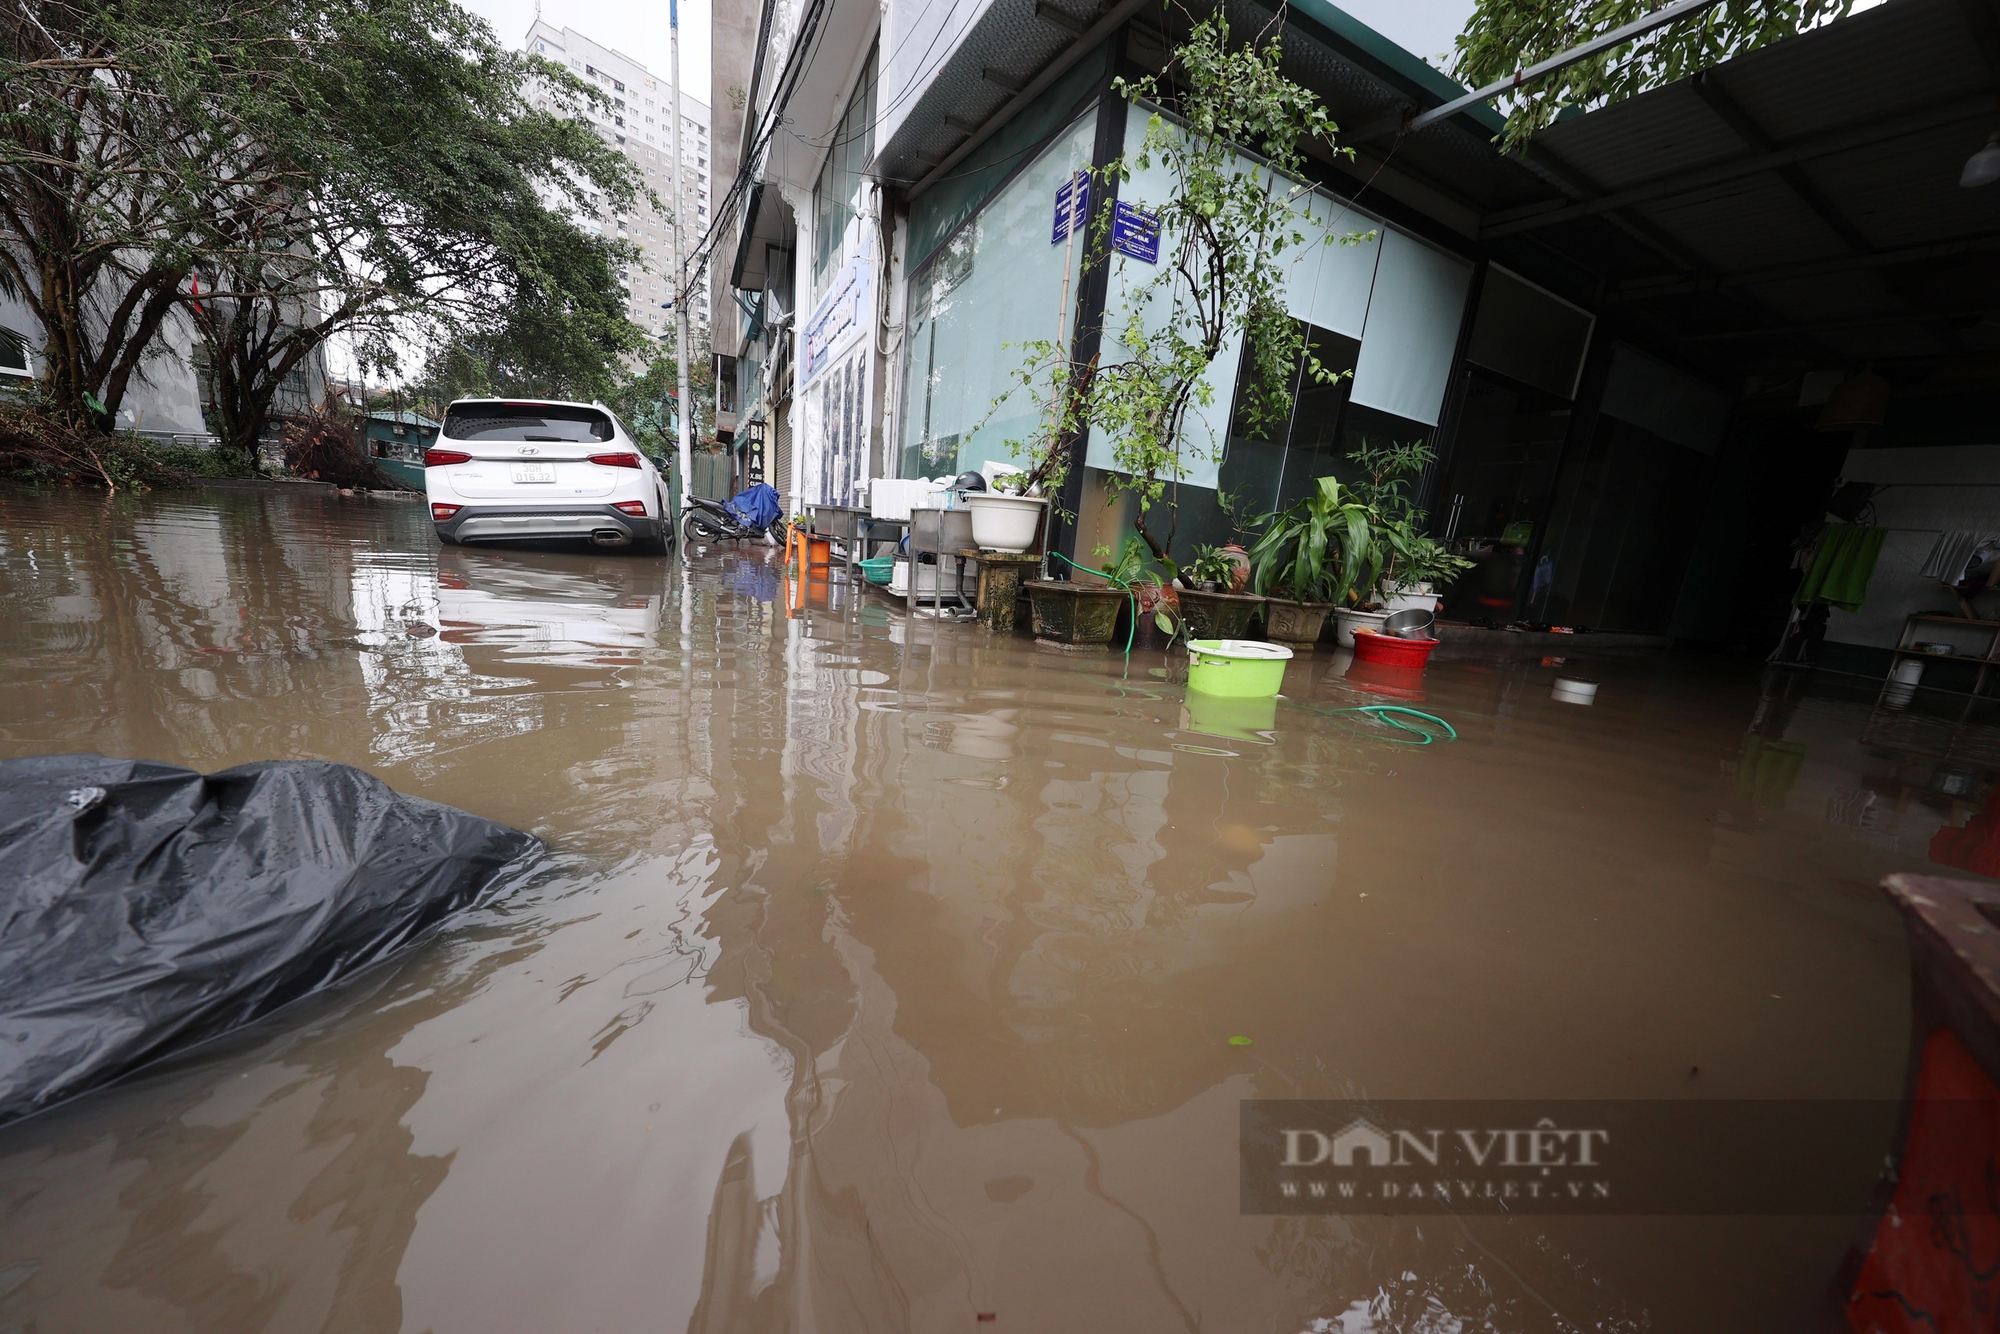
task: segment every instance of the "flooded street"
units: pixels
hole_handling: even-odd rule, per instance
[[[776,553],[751,545],[678,559],[438,549],[421,505],[302,492],[104,497],[0,493],[0,756],[96,751],[212,769],[271,757],[340,760],[413,793],[538,833],[552,860],[531,888],[469,915],[397,961],[131,1081],[0,1132],[0,1331],[913,1331],[1414,1330],[1816,1330],[1856,1217],[1413,1217],[1244,1215],[1238,1202],[1238,1105],[1247,1098],[1898,1098],[1910,1024],[1903,930],[1874,883],[1891,870],[1926,870],[1938,828],[1967,819],[1885,751],[1872,690],[1766,685],[1742,662],[1662,655],[1590,656],[1595,706],[1556,703],[1540,660],[1460,651],[1430,666],[1420,706],[1451,721],[1460,739],[1418,748],[1361,717],[1329,649],[1293,663],[1272,729],[1191,719],[1163,654],[1068,655],[831,592],[789,617]],[[1391,1314],[1339,1323],[1357,1301]]]

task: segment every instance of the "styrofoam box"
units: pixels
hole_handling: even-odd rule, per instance
[[[869,481],[870,514],[874,519],[908,521],[914,503],[925,501],[943,489],[943,484],[921,478],[909,479],[876,478]]]
[[[957,589],[957,558],[945,556],[943,565],[921,565],[918,586],[919,595],[935,593],[938,587],[939,568],[943,568],[947,593]],[[908,577],[909,563],[900,559],[894,563],[889,591],[896,596],[907,596],[909,587]],[[973,580],[969,571],[966,583],[968,595],[972,592]]]

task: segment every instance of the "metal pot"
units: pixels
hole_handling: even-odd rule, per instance
[[[1407,639],[1431,639],[1434,620],[1433,612],[1418,608],[1412,608],[1395,612],[1387,617],[1381,627],[1381,633]]]

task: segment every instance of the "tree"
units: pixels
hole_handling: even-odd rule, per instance
[[[1853,0],[1728,0],[1526,85],[1502,102],[1509,114],[1503,140],[1510,147],[1519,148],[1567,107],[1594,108],[1674,81],[1746,51],[1777,41],[1848,14]],[[1479,88],[1643,17],[1659,7],[1648,0],[1480,0],[1456,44],[1455,78]]]
[[[578,226],[579,212],[601,218],[629,209],[638,195],[637,172],[574,113],[602,95],[552,62],[502,49],[485,23],[446,0],[386,0],[366,10],[317,0],[292,0],[294,45],[284,58],[298,70],[290,99],[270,108],[271,135],[294,166],[294,208],[229,226],[231,197],[218,199],[212,251],[224,269],[228,297],[207,303],[214,315],[202,321],[216,375],[215,400],[231,440],[255,441],[284,377],[338,332],[355,340],[366,360],[390,369],[410,340],[460,347],[484,363],[511,368],[529,361],[567,386],[607,382],[618,360],[639,346],[642,332],[625,317],[618,272],[637,250]]]
[[[206,39],[232,21],[228,9],[212,0],[175,4],[144,0],[113,8],[85,0],[21,0],[0,14],[0,18],[0,269],[44,330],[41,378],[45,399],[61,422],[108,428],[161,327],[175,309],[194,262],[193,184],[220,176],[243,133],[224,105],[205,104],[199,86],[207,76]]]
[[[1227,20],[1218,15],[1196,23],[1164,74],[1118,84],[1125,96],[1155,100],[1177,112],[1178,120],[1154,113],[1138,150],[1099,171],[1101,185],[1129,181],[1134,171],[1161,165],[1172,184],[1158,215],[1162,263],[1156,275],[1129,289],[1128,308],[1111,347],[1086,363],[1076,363],[1059,340],[1029,341],[1017,383],[1049,386],[1050,408],[1031,449],[1031,477],[1046,490],[1058,486],[1085,431],[1101,431],[1109,439],[1115,467],[1107,483],[1138,498],[1137,531],[1155,557],[1166,561],[1176,530],[1178,487],[1197,451],[1184,437],[1189,411],[1213,398],[1206,375],[1221,350],[1240,335],[1248,368],[1237,410],[1255,425],[1283,420],[1291,410],[1293,378],[1303,359],[1315,378],[1332,379],[1304,345],[1303,331],[1284,309],[1285,252],[1309,242],[1295,203],[1303,193],[1304,146],[1316,140],[1332,151],[1334,126],[1315,95],[1282,75],[1280,36],[1232,47]],[[1103,262],[1114,215],[1107,199],[1092,218],[1090,262]],[[1240,148],[1260,154],[1268,166],[1243,155]]]
[[[601,369],[637,342],[617,295],[616,271],[634,252],[577,226],[576,211],[629,207],[637,174],[584,123],[558,114],[598,95],[555,65],[503,50],[485,25],[448,0],[381,0],[366,7],[320,0],[19,0],[0,21],[0,266],[44,329],[43,396],[57,417],[107,430],[168,321],[183,308],[205,342],[222,432],[239,445],[255,440],[283,379],[336,332],[351,332],[377,360],[392,360],[400,340],[529,326]],[[552,105],[534,106],[529,80],[540,80]]]

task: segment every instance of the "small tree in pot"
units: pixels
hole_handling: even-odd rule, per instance
[[[1087,264],[1107,263],[1114,215],[1108,188],[1139,169],[1162,168],[1172,184],[1167,198],[1156,205],[1160,263],[1156,274],[1130,288],[1123,324],[1105,329],[1099,355],[1077,361],[1064,339],[1029,341],[1017,383],[1049,386],[1051,410],[1031,450],[1029,471],[1045,493],[1053,492],[1086,434],[1096,430],[1110,443],[1113,467],[1105,476],[1110,492],[1130,492],[1139,500],[1135,529],[1151,553],[1186,583],[1168,557],[1177,526],[1178,488],[1202,450],[1184,436],[1190,411],[1214,401],[1208,374],[1217,357],[1240,337],[1246,365],[1236,410],[1253,426],[1287,420],[1301,359],[1317,381],[1335,379],[1306,349],[1302,328],[1285,309],[1286,251],[1309,242],[1297,201],[1305,192],[1306,146],[1316,142],[1333,153],[1333,124],[1313,93],[1282,75],[1280,39],[1232,47],[1227,20],[1218,15],[1196,23],[1165,74],[1117,84],[1127,97],[1156,99],[1178,112],[1178,122],[1154,113],[1138,151],[1097,171]]]
[[[1433,598],[1475,563],[1451,552],[1445,544],[1421,533],[1427,517],[1406,490],[1436,459],[1435,451],[1422,442],[1377,446],[1365,441],[1347,456],[1360,473],[1348,490],[1371,510],[1376,541],[1376,576],[1370,585],[1354,590],[1364,605],[1394,611],[1397,598],[1421,597],[1433,606]]]

